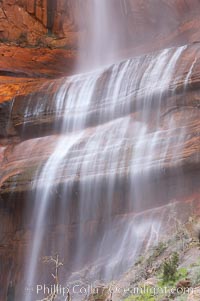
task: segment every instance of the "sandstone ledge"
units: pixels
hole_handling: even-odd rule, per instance
[[[60,49],[40,48],[25,48],[17,46],[8,45],[0,44],[0,58],[1,62],[0,69],[0,75],[10,75],[13,77],[36,77],[53,78],[71,74],[73,69],[74,61],[76,54],[75,50]]]

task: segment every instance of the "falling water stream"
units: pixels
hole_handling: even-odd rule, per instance
[[[149,199],[144,200],[142,195],[149,195],[153,192],[150,183],[152,174],[159,173],[163,167],[169,151],[174,150],[170,160],[176,160],[180,151],[180,147],[184,140],[184,131],[180,136],[181,141],[175,147],[173,141],[173,133],[176,128],[176,121],[171,117],[167,117],[168,126],[163,133],[161,112],[164,102],[166,91],[168,91],[179,59],[187,47],[182,47],[162,50],[155,55],[150,54],[145,56],[126,60],[109,65],[107,60],[113,51],[113,44],[106,60],[107,66],[66,78],[56,94],[53,101],[57,114],[64,112],[57,145],[48,159],[43,166],[39,167],[34,179],[32,197],[35,207],[32,213],[33,223],[33,238],[27,255],[29,259],[25,274],[26,286],[32,286],[38,282],[38,261],[41,256],[57,253],[62,257],[70,258],[63,279],[70,281],[75,281],[83,277],[87,279],[108,281],[115,278],[133,264],[136,257],[141,251],[157,242],[162,224],[162,214],[149,211],[155,204]],[[56,224],[72,226],[73,220],[70,207],[75,207],[75,222],[76,228],[72,246],[66,243],[70,239],[70,233],[65,232],[62,238],[56,236],[49,246],[48,254],[44,254],[43,243],[47,235],[49,215],[51,204],[56,198]],[[98,52],[94,49],[108,28],[108,22],[102,28],[98,22],[103,14],[105,19],[109,11],[104,14],[107,2],[102,0],[103,5],[97,6],[101,1],[94,1],[96,19],[93,27],[96,31],[95,39],[92,44],[92,64],[96,66],[101,64]],[[32,295],[26,295],[24,301],[32,301]],[[139,213],[146,210],[146,216]],[[118,41],[115,36],[114,46]],[[96,63],[93,62],[96,52]],[[170,94],[175,92],[171,87]],[[40,115],[39,109],[36,114]]]
[[[162,216],[157,217],[156,213],[148,215],[145,219],[139,213],[142,208],[152,208],[147,204],[142,203],[140,195],[141,191],[150,188],[141,186],[140,178],[145,178],[147,186],[153,172],[160,170],[168,152],[173,146],[172,133],[175,129],[175,121],[169,118],[169,126],[163,141],[163,132],[161,126],[160,110],[163,105],[163,92],[167,90],[178,60],[185,48],[163,50],[155,56],[149,56],[123,61],[105,69],[67,78],[54,99],[58,113],[61,110],[65,112],[57,145],[43,167],[39,169],[35,177],[33,196],[36,210],[32,213],[34,221],[34,234],[29,253],[30,261],[26,271],[27,286],[37,282],[37,268],[43,242],[47,229],[47,223],[51,201],[56,196],[56,182],[65,181],[57,204],[58,216],[58,223],[65,223],[70,224],[71,217],[67,209],[73,197],[74,185],[78,183],[77,223],[78,227],[74,240],[76,241],[70,263],[71,269],[71,275],[65,275],[71,279],[78,279],[81,269],[85,277],[106,280],[110,280],[134,262],[135,257],[143,246],[142,236],[148,241],[146,247],[155,243],[159,235],[159,230],[162,225]],[[121,202],[123,206],[121,213],[138,212],[134,217],[130,218],[124,216],[119,220],[120,211],[116,210],[116,192],[123,178],[127,183]],[[91,221],[99,221],[102,233],[95,235],[93,244],[84,234],[84,225]],[[63,255],[68,252],[62,240],[55,238],[51,252]],[[109,75],[96,102],[95,96],[98,92],[99,82],[107,71]],[[140,106],[139,115],[136,120],[131,112],[132,101],[136,108]],[[155,110],[153,130],[148,127],[151,122],[153,104]],[[173,160],[179,152],[178,148],[181,143],[174,150]],[[138,72],[144,66],[148,66],[144,73]],[[157,151],[158,147],[160,151],[159,157]],[[156,97],[156,107],[154,102]],[[90,123],[94,125],[89,127]]]

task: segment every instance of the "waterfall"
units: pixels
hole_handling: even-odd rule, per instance
[[[111,62],[115,62],[121,58],[121,54],[119,50],[121,45],[125,44],[126,35],[125,16],[124,12],[127,8],[125,4],[120,1],[110,0],[109,1],[103,0],[96,0],[90,1],[86,0],[84,3],[84,8],[82,12],[83,16],[79,22],[81,27],[83,22],[86,28],[85,33],[80,37],[79,42],[80,53],[79,56],[77,70],[90,70],[98,67],[104,65],[110,64]]]
[[[164,99],[171,83],[178,59],[184,51],[185,47],[160,51],[156,56],[148,55],[141,58],[129,59],[97,71],[68,77],[60,88],[54,99],[54,105],[58,114],[62,110],[64,114],[57,145],[49,158],[43,166],[38,169],[33,182],[32,198],[36,208],[32,213],[34,233],[28,255],[30,259],[26,272],[27,286],[37,283],[38,271],[38,261],[41,256],[57,253],[70,259],[68,270],[62,278],[74,281],[79,279],[81,273],[87,279],[112,280],[132,264],[142,248],[155,244],[159,236],[159,232],[162,227],[162,215],[158,217],[156,210],[152,213],[150,209],[157,205],[148,199],[144,201],[142,195],[148,195],[152,192],[150,182],[152,174],[161,172],[165,165],[168,152],[174,146],[173,133],[176,128],[175,120],[168,119],[169,126],[165,131],[165,137],[163,137],[161,110],[166,106]],[[76,230],[73,245],[68,247],[64,241],[68,240],[67,233],[63,234],[63,238],[54,238],[49,247],[48,254],[44,254],[43,246],[44,240],[47,235],[51,203],[58,197],[56,204],[55,224],[64,224],[70,227],[73,223],[71,212],[72,202],[76,202],[75,207]],[[179,149],[174,149],[172,160],[178,160]],[[146,218],[142,216],[140,212],[146,210]],[[154,115],[155,119],[152,123],[152,110],[155,110]],[[94,224],[96,233],[89,234],[92,230]],[[133,115],[137,107],[138,116]],[[24,300],[29,301],[30,295]],[[74,198],[74,191],[78,196]],[[184,143],[184,132],[182,138]],[[62,183],[62,188],[58,187]]]
[[[112,36],[109,29],[113,23],[113,18],[108,19],[112,9],[108,1],[93,0],[94,16],[91,27],[90,38],[92,42],[89,48],[88,56],[91,60],[92,71],[79,74],[66,78],[54,97],[53,105],[58,116],[63,112],[62,123],[59,128],[58,143],[49,158],[37,171],[33,180],[33,189],[31,198],[35,206],[34,211],[29,213],[32,220],[33,234],[27,257],[28,264],[25,272],[26,286],[33,286],[40,281],[49,281],[48,275],[39,273],[39,258],[56,253],[67,260],[66,268],[62,274],[62,280],[72,282],[82,279],[87,281],[96,280],[108,281],[116,278],[123,272],[132,265],[140,252],[156,243],[163,228],[162,219],[165,212],[150,211],[162,204],[162,200],[153,200],[157,192],[153,192],[151,177],[161,174],[170,160],[181,160],[181,148],[184,142],[184,128],[181,133],[181,140],[178,145],[174,146],[174,139],[176,128],[176,121],[171,117],[166,117],[164,127],[162,113],[166,107],[165,96],[171,97],[175,91],[173,84],[173,79],[179,59],[187,47],[182,47],[162,50],[155,55],[151,54],[110,64],[116,58],[112,55],[119,42],[118,35]],[[48,243],[48,248],[44,245],[45,239],[49,234],[49,224],[56,226],[63,225],[65,230],[58,236],[54,235]],[[50,221],[50,216],[55,204],[54,221]],[[38,104],[38,109],[35,113],[39,118],[42,104]],[[26,295],[23,301],[29,301],[33,300],[31,295]],[[108,42],[105,54],[102,51]],[[84,67],[80,58],[80,68]],[[171,150],[174,156],[168,157]],[[72,240],[70,231],[74,231]],[[113,41],[108,43],[111,36]],[[101,64],[106,65],[100,69]]]

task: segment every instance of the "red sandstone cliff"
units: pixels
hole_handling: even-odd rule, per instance
[[[21,209],[24,205],[24,194],[28,192],[31,179],[36,166],[47,158],[51,149],[56,142],[56,133],[53,133],[51,126],[55,117],[53,113],[44,112],[44,116],[39,120],[35,120],[30,115],[29,131],[23,142],[22,137],[23,115],[28,97],[32,92],[41,97],[48,96],[51,102],[53,92],[55,92],[62,81],[59,77],[72,73],[77,53],[77,40],[79,35],[87,35],[87,7],[77,0],[40,1],[36,0],[2,0],[0,6],[0,126],[0,213],[2,228],[0,232],[1,241],[0,248],[0,255],[3,263],[0,279],[2,284],[6,287],[8,270],[16,264],[17,268],[13,272],[15,279],[20,279],[22,271],[20,257],[24,252],[31,234],[22,221],[23,214]],[[180,111],[185,110],[185,117],[188,110],[194,112],[185,124],[187,131],[187,140],[184,146],[183,158],[178,167],[176,163],[169,165],[166,160],[166,170],[158,184],[157,179],[152,179],[153,188],[161,187],[159,194],[164,202],[174,201],[185,202],[186,209],[191,210],[191,203],[198,211],[199,191],[199,155],[200,147],[199,140],[200,62],[199,47],[200,35],[200,5],[198,0],[179,0],[133,0],[121,1],[114,0],[117,4],[118,12],[126,30],[126,39],[122,39],[121,57],[124,57],[147,53],[168,47],[189,44],[187,55],[183,59],[187,67],[184,72],[188,72],[194,58],[194,53],[197,53],[197,62],[192,74],[188,91],[184,97],[179,93],[173,98],[166,98],[168,105],[168,111],[162,114],[173,114],[179,122],[180,127],[185,123],[185,119],[179,119]],[[176,176],[179,166],[184,168],[185,174],[183,191],[176,191]],[[177,74],[172,84],[183,90],[184,84],[183,79],[185,74]],[[77,27],[77,14],[82,10],[81,29]],[[42,124],[44,128],[43,137],[38,137],[37,130]],[[16,202],[12,202],[8,197],[12,188]],[[52,83],[52,78],[57,78],[49,91],[45,88]],[[5,292],[0,294],[0,300],[5,301]],[[174,130],[174,141],[177,141],[178,133]],[[116,214],[122,204],[118,203]],[[163,117],[163,127],[165,127],[165,121]],[[169,162],[171,153],[169,152],[168,156]],[[62,112],[58,118],[62,119]],[[97,222],[93,221],[92,227]],[[138,113],[133,111],[133,115]]]

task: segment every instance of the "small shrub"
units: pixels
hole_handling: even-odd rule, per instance
[[[153,247],[152,251],[153,251],[149,258],[148,258],[146,262],[147,264],[147,266],[152,266],[152,265],[158,257],[162,255],[163,253],[167,248],[166,244],[162,242],[159,242],[159,244],[157,246]]]
[[[175,280],[180,280],[186,278],[188,275],[188,270],[185,268],[182,268],[178,269],[177,275],[177,279]]]
[[[175,281],[176,279],[177,271],[179,260],[179,258],[178,253],[174,252],[170,258],[164,262],[163,267],[163,282],[165,283],[171,281]]]

